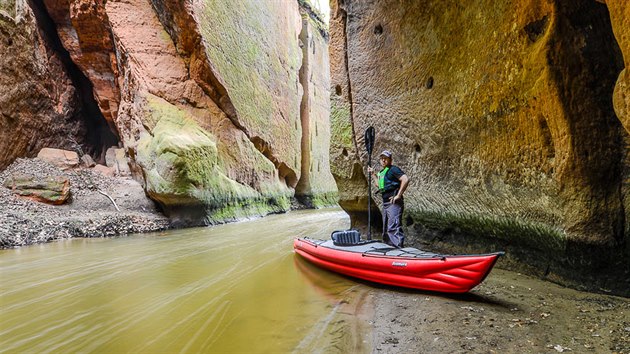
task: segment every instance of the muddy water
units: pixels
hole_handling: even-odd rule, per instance
[[[64,353],[83,352],[106,353],[244,353],[398,353],[402,352],[425,353],[543,353],[547,352],[600,353],[630,353],[630,299],[579,292],[513,272],[497,269],[478,287],[464,295],[449,295],[387,287],[349,279],[318,269],[292,253],[292,237],[315,235],[324,236],[336,229],[347,228],[349,221],[341,210],[295,212],[252,221],[207,228],[191,229],[113,239],[78,239],[11,250],[0,251],[0,353]]]
[[[27,352],[102,352],[106,353],[151,352],[258,352],[369,351],[367,340],[360,335],[366,332],[356,314],[361,312],[369,287],[323,271],[301,261],[292,251],[292,240],[294,236],[325,235],[336,229],[346,228],[350,220],[339,210],[296,212],[245,222],[214,227],[190,229],[112,239],[76,239],[0,252],[0,353]]]

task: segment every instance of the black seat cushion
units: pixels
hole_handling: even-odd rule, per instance
[[[348,230],[342,230],[334,231],[331,235],[332,240],[334,245],[341,246],[345,246],[361,244],[361,236],[359,231],[355,229]]]

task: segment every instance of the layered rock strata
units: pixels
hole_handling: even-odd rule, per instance
[[[508,251],[507,263],[561,281],[588,284],[592,287],[620,291],[629,287],[627,201],[627,132],[622,125],[625,89],[622,77],[614,88],[625,62],[611,25],[611,16],[606,5],[591,1],[483,1],[472,4],[438,1],[413,2],[345,0],[333,2],[331,25],[332,109],[333,173],[342,191],[340,204],[351,213],[366,212],[364,167],[367,159],[362,139],[364,130],[372,124],[377,130],[376,152],[386,148],[394,152],[394,163],[402,167],[413,181],[406,195],[406,227],[412,243],[428,242],[447,251],[467,252],[502,248]],[[625,23],[623,4],[616,11],[612,5],[613,22]],[[617,25],[623,39],[626,34],[622,25]]]

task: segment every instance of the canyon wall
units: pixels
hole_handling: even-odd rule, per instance
[[[336,189],[331,193],[330,185],[336,185],[330,170],[331,169],[329,155],[331,137],[330,130],[330,70],[327,25],[312,11],[308,3],[303,3],[301,8],[302,20],[302,28],[300,39],[303,62],[299,75],[299,80],[304,93],[300,105],[300,111],[302,131],[301,148],[302,152],[301,169],[301,177],[296,187],[296,196],[304,205],[311,206],[330,205],[338,203]]]
[[[628,170],[627,89],[623,58],[628,56],[627,7],[622,0],[607,4],[586,0],[572,2],[539,0],[480,1],[468,4],[453,1],[422,1],[418,2],[337,0],[331,3],[331,78],[332,171],[340,190],[340,205],[352,215],[355,227],[365,226],[366,194],[364,130],[373,125],[377,132],[375,151],[392,150],[395,164],[401,167],[412,180],[406,195],[405,226],[411,243],[450,252],[482,252],[502,249],[508,252],[503,264],[569,284],[587,284],[592,288],[628,292],[630,275],[628,251]]]
[[[132,174],[143,183],[147,193],[179,225],[215,223],[288,210],[295,199],[308,201],[308,207],[335,204],[336,187],[329,169],[327,148],[303,149],[305,139],[327,147],[329,132],[327,117],[329,81],[328,75],[300,78],[301,71],[327,73],[327,44],[323,37],[307,36],[310,43],[302,43],[301,35],[313,20],[302,15],[296,1],[262,2],[243,2],[135,0],[125,1],[33,0],[24,8],[39,15],[21,28],[32,33],[31,43],[49,35],[57,45],[40,44],[39,49],[50,53],[43,61],[62,55],[78,79],[67,79],[68,87],[89,96],[91,112],[86,112],[83,102],[76,104],[83,113],[72,116],[81,124],[92,127],[91,120],[98,121],[97,131],[99,139],[77,132],[79,147],[91,142],[96,158],[110,146],[119,145],[125,149]],[[16,147],[16,152],[1,161],[6,165],[17,156],[32,156],[31,150]],[[53,75],[37,78],[37,85],[49,85],[62,81]],[[46,146],[61,147],[60,136],[52,134]],[[34,56],[32,47],[16,44],[15,49]],[[308,45],[311,60],[304,60],[303,47]],[[36,115],[50,119],[50,112],[38,110]],[[2,129],[10,145],[14,138]],[[309,163],[305,178],[303,162]],[[58,119],[47,124],[54,127]]]

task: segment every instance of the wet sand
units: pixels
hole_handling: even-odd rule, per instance
[[[330,298],[331,316],[317,326],[320,338],[301,348],[306,352],[329,353],[566,353],[630,353],[630,299],[580,291],[560,286],[551,282],[510,271],[495,268],[484,282],[466,294],[443,294],[385,286],[340,275],[321,269],[301,259],[296,254],[296,263],[301,273],[307,276],[313,286]],[[335,282],[350,284],[344,292],[333,291]]]
[[[561,352],[584,353],[630,353],[630,299],[576,291],[524,275],[495,268],[485,282],[467,294],[457,295],[447,295],[383,287],[370,289],[369,296],[374,308],[371,322],[371,351],[377,353],[554,353]]]

